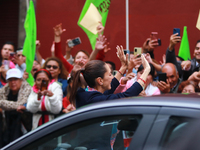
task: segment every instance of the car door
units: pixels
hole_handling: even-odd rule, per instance
[[[146,142],[144,148],[145,150],[154,149],[169,149],[169,147],[174,145],[174,144],[181,136],[185,132],[186,128],[192,124],[194,120],[199,119],[200,117],[200,110],[198,109],[189,108],[169,107],[162,107],[154,123]]]
[[[159,111],[160,107],[128,106],[120,106],[116,107],[110,107],[85,111],[77,110],[77,112],[73,112],[72,115],[69,114],[61,117],[37,129],[33,132],[12,143],[3,149],[41,149],[39,150],[48,149],[57,149],[61,148],[69,150],[75,149],[100,150],[108,150],[112,149],[117,150],[126,149],[130,150],[134,149],[138,147],[142,147],[157,115]]]

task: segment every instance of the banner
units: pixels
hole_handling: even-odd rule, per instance
[[[111,1],[112,0],[86,0],[86,1],[83,8],[80,16],[78,21],[78,25],[84,30],[87,35],[89,39],[93,50],[95,49],[96,39],[98,37],[97,30],[98,29],[96,29],[99,24],[99,22],[102,22],[102,25],[105,27],[107,17]]]
[[[28,74],[27,82],[28,82],[32,87],[34,83],[34,79],[31,73],[32,68],[35,56],[36,42],[36,20],[34,6],[33,1],[31,0],[30,2],[25,21],[24,26],[26,34],[26,36],[23,48],[23,55],[26,56],[26,71]]]
[[[191,59],[190,53],[190,49],[189,44],[187,32],[187,26],[184,26],[183,34],[179,50],[178,56],[184,59],[185,60]]]

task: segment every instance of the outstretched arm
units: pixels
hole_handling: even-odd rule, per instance
[[[59,58],[62,62],[68,72],[70,73],[73,68],[73,65],[72,65],[64,58],[62,54],[61,39],[61,34],[65,31],[67,30],[63,29],[62,28],[62,24],[60,24],[56,25],[53,29],[54,29],[54,34],[55,50],[55,56]]]

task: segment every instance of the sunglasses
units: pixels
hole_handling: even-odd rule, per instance
[[[53,69],[57,69],[58,67],[59,66],[51,65],[47,65],[46,68],[50,69],[52,66]]]

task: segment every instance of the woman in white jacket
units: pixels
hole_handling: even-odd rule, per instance
[[[59,114],[62,109],[62,104],[63,94],[61,86],[56,82],[53,81],[55,80],[52,80],[50,72],[45,69],[39,69],[34,75],[35,83],[33,87],[30,95],[27,102],[27,110],[33,113],[33,118],[32,129],[34,129],[43,124],[53,119],[54,119],[54,115],[50,115],[35,113],[39,111],[42,112],[49,112],[53,114]],[[45,88],[43,91],[41,84],[42,86],[42,81],[44,84],[44,80],[47,84],[46,90]]]

